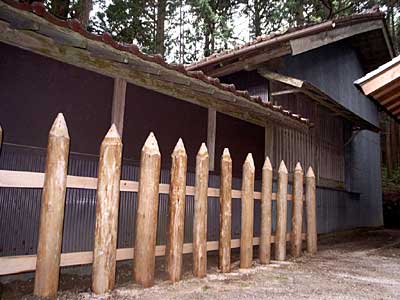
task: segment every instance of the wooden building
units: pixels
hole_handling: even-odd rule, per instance
[[[10,180],[1,171],[7,170],[44,172],[48,131],[57,113],[62,112],[66,120],[71,140],[68,175],[96,177],[100,143],[111,124],[115,122],[122,137],[123,145],[122,179],[138,181],[140,151],[149,132],[153,131],[158,141],[162,158],[161,183],[168,183],[170,176],[170,155],[179,138],[183,139],[188,158],[188,185],[194,186],[195,156],[202,142],[207,142],[211,161],[209,186],[219,187],[219,162],[224,146],[229,148],[233,162],[233,187],[239,190],[242,166],[248,152],[252,153],[255,161],[259,190],[261,170],[264,160],[264,133],[267,120],[281,128],[291,129],[306,137],[312,124],[305,118],[263,101],[258,97],[237,89],[232,85],[220,83],[218,79],[206,76],[200,71],[187,71],[183,66],[166,64],[161,57],[145,55],[135,46],[116,43],[108,34],[97,36],[84,31],[76,20],[62,21],[49,14],[41,3],[26,4],[9,0],[0,2],[0,122],[3,132],[0,161],[0,256],[31,254],[36,252],[38,233],[41,190],[37,188],[25,188],[34,184],[26,177],[26,186],[10,186]],[[93,248],[96,191],[92,189],[67,188],[62,252],[87,251]],[[137,201],[136,193],[121,192],[118,239],[118,248],[132,248],[134,237],[134,218]],[[219,240],[219,202],[210,199],[208,209],[208,240]],[[160,195],[157,243],[165,245],[168,195]],[[240,199],[234,199],[233,204],[233,238],[240,235]],[[193,196],[187,196],[186,221],[193,218]],[[191,241],[193,232],[191,222],[185,222],[185,242]],[[257,218],[256,231],[259,232],[259,218]]]
[[[229,147],[233,161],[233,187],[239,189],[242,165],[248,152],[253,154],[256,170],[256,189],[260,190],[261,169],[266,154],[270,156],[275,170],[283,159],[291,173],[299,160],[303,166],[312,165],[317,174],[318,232],[330,232],[362,226],[378,226],[382,224],[380,185],[380,152],[376,105],[360,94],[352,84],[354,80],[390,58],[392,49],[381,14],[375,13],[346,18],[259,39],[250,45],[211,57],[189,67],[167,64],[161,57],[145,55],[133,45],[118,44],[107,34],[96,36],[86,32],[76,20],[62,21],[49,14],[41,3],[26,4],[8,0],[0,0],[0,123],[4,132],[0,156],[0,170],[14,170],[43,172],[48,131],[57,113],[65,114],[71,140],[68,175],[96,177],[98,156],[101,140],[112,123],[116,124],[123,139],[122,179],[138,180],[138,163],[141,148],[149,132],[153,130],[159,143],[162,157],[161,183],[169,181],[170,155],[179,137],[183,139],[188,157],[188,185],[194,185],[195,156],[202,142],[207,142],[210,155],[210,187],[219,187],[219,159],[225,147]],[[40,190],[33,188],[5,188],[0,175],[0,256],[36,253],[40,200]],[[95,207],[95,190],[68,188],[66,201],[62,252],[92,250]],[[118,239],[118,248],[131,247],[133,242],[134,214],[136,207],[136,194],[121,192]],[[208,200],[208,240],[219,240],[219,202]],[[167,195],[160,195],[157,243],[164,244],[167,218]],[[240,235],[240,199],[235,199],[232,204],[232,238]],[[193,218],[193,196],[188,196],[185,219]],[[191,222],[185,223],[185,241],[192,240]],[[259,207],[255,204],[255,235],[259,234]],[[377,42],[366,47],[372,37]]]
[[[266,154],[272,157],[275,165],[280,158],[291,161],[301,160],[302,164],[311,162],[315,166],[319,192],[318,197],[319,231],[332,231],[351,227],[383,225],[381,191],[381,177],[380,168],[381,156],[379,134],[379,105],[359,92],[353,84],[354,81],[392,58],[394,52],[387,30],[382,12],[371,11],[366,13],[330,20],[319,24],[290,29],[286,32],[262,36],[252,42],[238,48],[215,54],[189,66],[187,70],[201,70],[211,76],[218,76],[222,82],[231,83],[242,89],[248,89],[252,95],[258,95],[276,105],[281,105],[308,118],[314,125],[308,137],[308,141],[312,150],[307,157],[300,149],[304,149],[304,145],[294,153],[286,152],[287,146],[297,142],[298,137],[292,131],[271,125],[265,135],[273,138],[273,144],[266,149]]]

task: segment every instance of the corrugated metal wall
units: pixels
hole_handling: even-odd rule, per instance
[[[41,195],[41,189],[30,189],[0,188],[0,256],[32,254],[36,253]],[[73,189],[67,189],[62,252],[84,251],[92,249],[95,217],[95,190]],[[359,225],[360,203],[358,194],[350,194],[345,192],[318,188],[317,199],[318,233],[327,232],[352,228]],[[4,145],[0,158],[0,169],[11,170],[19,170],[43,172],[45,160],[45,152],[41,149],[28,149],[17,146]],[[137,199],[136,193],[121,192],[120,203],[118,239],[118,248],[133,247],[134,235],[134,222]],[[93,156],[86,156],[71,154],[68,173],[72,175],[89,176],[97,176],[97,158]],[[210,197],[208,201],[208,240],[218,240],[219,232],[219,199]],[[160,195],[159,206],[159,217],[157,235],[157,244],[166,244],[167,209],[168,195]],[[185,242],[192,242],[193,197],[187,196],[185,220]],[[234,199],[232,205],[232,238],[240,238],[240,221],[241,211],[239,199]],[[138,180],[139,168],[125,162],[122,172],[122,179]],[[254,234],[258,237],[260,229],[260,203],[256,201],[254,211],[255,215]],[[219,187],[219,176],[210,175],[209,183],[210,187]],[[161,182],[169,183],[169,171],[163,170],[161,176]],[[233,189],[241,189],[240,179],[233,178]],[[189,172],[187,180],[187,185],[194,185],[194,174]],[[260,180],[255,183],[256,190],[260,191]],[[289,202],[289,221],[291,218],[291,202]],[[273,207],[274,219],[275,224],[275,201]]]

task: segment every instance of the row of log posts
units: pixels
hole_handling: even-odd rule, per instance
[[[49,134],[44,185],[42,196],[36,273],[34,294],[41,297],[56,297],[58,285],[66,186],[69,145],[69,134],[63,117],[60,113],[54,122]],[[115,285],[116,252],[120,180],[122,153],[122,141],[114,124],[101,143],[98,179],[96,209],[96,221],[93,260],[92,289],[97,294],[102,294],[113,289]],[[135,281],[145,287],[151,287],[154,283],[156,236],[158,209],[161,156],[154,133],[150,133],[142,149],[135,232],[133,275]],[[170,280],[174,282],[181,280],[186,188],[187,156],[183,143],[180,138],[172,154],[172,161],[169,200],[168,229],[166,253],[167,269]],[[207,265],[207,213],[209,158],[207,148],[203,142],[196,157],[195,203],[193,231],[193,274],[197,277],[206,277]],[[248,154],[243,165],[241,230],[240,247],[240,268],[251,268],[253,257],[254,191],[255,168],[252,155]],[[219,269],[223,272],[230,272],[231,236],[232,168],[232,160],[228,149],[224,149],[221,160],[220,215]],[[264,264],[269,263],[271,250],[272,198],[273,169],[267,156],[262,171],[261,212],[261,231],[259,252],[260,262]],[[286,256],[287,196],[288,172],[283,160],[278,170],[277,209],[277,220],[275,236],[275,260],[284,260]],[[301,256],[302,240],[303,198],[303,171],[299,162],[295,168],[293,180],[293,200],[291,246],[291,254],[295,257]],[[313,255],[317,250],[315,177],[311,166],[307,172],[305,180],[305,196],[307,212],[307,251]]]

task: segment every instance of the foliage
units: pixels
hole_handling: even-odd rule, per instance
[[[89,30],[99,33],[106,31],[110,32],[117,41],[138,44],[145,53],[162,53],[169,61],[188,63],[221,50],[234,47],[238,42],[245,42],[257,36],[288,28],[322,21],[340,16],[344,16],[366,11],[374,8],[378,8],[386,13],[388,27],[396,48],[400,50],[400,1],[395,0],[250,0],[44,0],[48,8],[56,15],[62,18],[76,17],[80,15],[80,8],[85,7],[85,3],[94,1],[95,10],[89,23]],[[244,24],[239,24],[239,20],[245,20]]]
[[[386,167],[382,167],[382,186],[384,191],[399,191],[400,193],[400,168],[395,169],[393,170],[391,175],[389,176],[388,172]]]

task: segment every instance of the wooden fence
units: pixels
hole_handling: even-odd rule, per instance
[[[252,267],[254,245],[259,245],[259,259],[262,264],[269,263],[271,255],[271,244],[274,244],[275,260],[286,260],[286,242],[290,241],[290,254],[295,257],[301,256],[302,240],[306,240],[307,251],[314,255],[317,250],[316,211],[316,192],[315,177],[311,167],[306,171],[304,192],[304,174],[299,162],[296,166],[293,177],[293,194],[288,194],[288,171],[282,160],[278,172],[278,188],[276,193],[272,192],[273,169],[267,156],[262,171],[262,192],[254,191],[255,168],[252,155],[248,155],[243,165],[242,190],[232,190],[232,162],[228,148],[224,150],[221,159],[221,188],[208,188],[209,160],[207,147],[202,144],[196,158],[196,175],[195,186],[186,186],[187,157],[183,141],[179,140],[172,154],[172,160],[170,184],[160,184],[161,157],[155,136],[151,132],[142,149],[139,181],[120,180],[122,153],[122,142],[115,126],[111,127],[101,145],[97,180],[93,178],[67,175],[67,170],[70,139],[63,115],[59,113],[49,133],[45,173],[0,170],[0,187],[33,188],[43,188],[37,255],[0,257],[0,276],[36,270],[34,295],[51,298],[57,294],[60,266],[70,266],[92,263],[92,291],[97,294],[102,294],[113,289],[115,284],[116,260],[133,259],[133,280],[145,287],[151,287],[154,283],[155,257],[165,255],[167,271],[171,282],[181,280],[182,254],[193,253],[193,274],[197,277],[206,277],[207,263],[207,251],[219,250],[219,267],[221,272],[229,272],[231,268],[231,248],[240,248],[240,268]],[[86,252],[61,253],[62,229],[64,214],[66,188],[97,189],[94,250]],[[134,248],[117,249],[118,213],[120,191],[138,192]],[[220,197],[220,241],[207,241],[207,197]],[[158,199],[160,194],[169,194],[169,208],[166,246],[156,246]],[[193,223],[193,243],[183,243],[185,200],[186,195],[193,195],[195,200],[194,214]],[[241,198],[242,207],[240,240],[231,240],[231,198]],[[261,234],[259,238],[253,236],[254,200],[261,200]],[[272,235],[272,199],[277,201],[277,220],[275,236]],[[287,201],[292,201],[292,233],[287,233]],[[306,203],[307,234],[302,233],[304,199]]]

